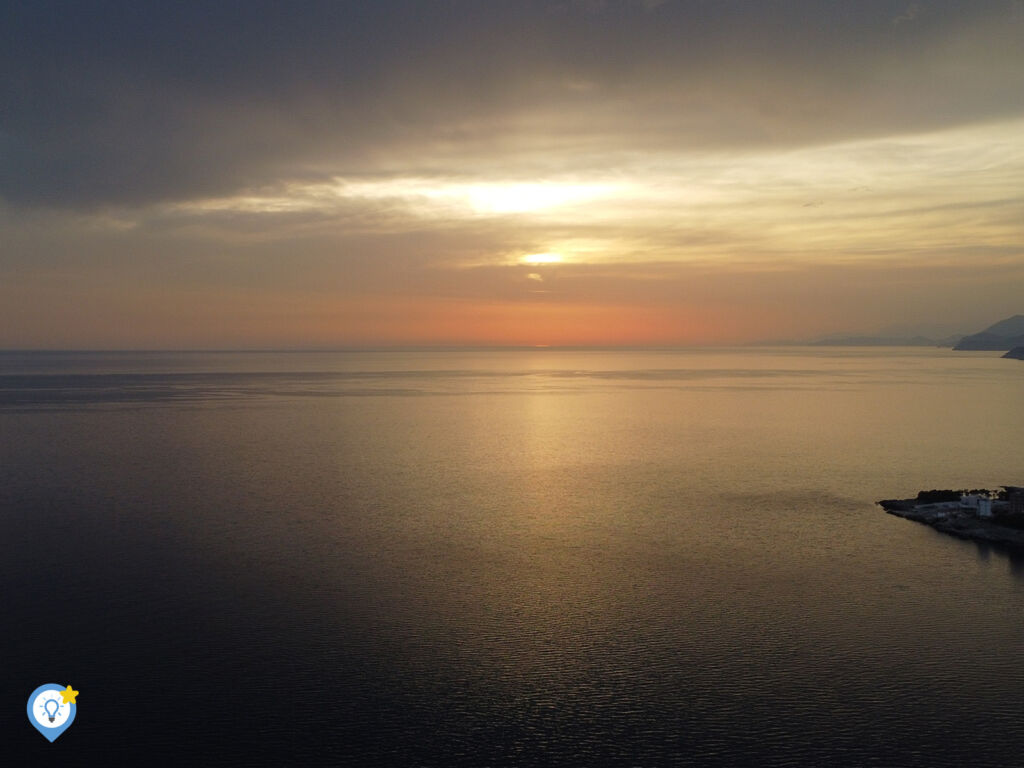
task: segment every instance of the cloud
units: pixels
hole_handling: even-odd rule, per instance
[[[779,4],[613,2],[565,6],[562,13],[546,13],[554,4],[539,2],[466,3],[383,0],[371,4],[230,2],[215,7],[110,0],[99,7],[43,1],[22,4],[9,0],[0,7],[0,26],[7,32],[0,56],[0,98],[6,107],[0,121],[0,196],[18,204],[84,208],[219,196],[272,184],[357,174],[484,174],[498,164],[506,175],[586,170],[602,156],[640,152],[797,146],[945,127],[1020,113],[1024,57],[1004,2],[946,3],[918,21],[916,35],[893,35],[884,1],[844,5],[798,2]]]
[[[1012,4],[933,0],[896,25],[892,1],[766,3],[610,0],[596,4],[526,0],[342,3],[312,0],[169,4],[121,0],[90,4],[0,2],[0,104],[0,345],[291,345],[392,341],[513,340],[518,342],[727,340],[872,330],[886,324],[926,322],[938,312],[967,329],[1018,311],[1024,247],[1024,51]],[[985,301],[957,301],[964,289]]]
[[[900,14],[892,19],[892,24],[895,26],[915,21],[920,15],[922,11],[922,6],[918,3],[912,3]]]
[[[641,6],[645,11],[654,11],[670,2],[670,0],[632,0],[633,4]]]

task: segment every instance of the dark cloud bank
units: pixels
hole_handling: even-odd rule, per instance
[[[85,208],[179,200],[331,174],[366,175],[399,171],[426,174],[484,173],[497,161],[507,170],[572,172],[572,162],[616,152],[795,145],[936,128],[1024,113],[1024,11],[1013,1],[949,2],[655,2],[638,0],[571,2],[398,2],[89,2],[33,1],[0,3],[0,197],[15,205]]]

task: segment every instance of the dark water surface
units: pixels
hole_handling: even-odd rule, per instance
[[[0,354],[0,577],[3,764],[141,765],[158,760],[205,765],[1015,766],[1024,759],[1024,560],[885,515],[872,502],[933,487],[1024,485],[1024,364],[989,354],[926,349],[750,349],[687,351],[462,351],[293,354]],[[28,693],[44,682],[70,683],[81,692],[76,723],[52,746],[29,727],[24,708]]]

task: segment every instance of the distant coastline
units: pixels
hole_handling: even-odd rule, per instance
[[[839,337],[829,337],[809,342],[808,346],[881,346],[890,347],[907,346],[930,347],[952,347],[958,343],[961,337],[952,337],[941,339],[935,339],[923,336],[905,337],[857,336],[841,336]]]
[[[955,350],[986,351],[1005,351],[1024,346],[1024,315],[1016,315],[1000,321],[977,333],[963,337],[955,346]]]
[[[950,348],[960,351],[1004,351],[1019,347],[1019,351],[1003,356],[1024,358],[1024,315],[1015,315],[999,321],[979,332],[971,334],[934,334],[927,332],[884,330],[872,334],[854,333],[833,333],[822,337],[798,340],[791,339],[757,343],[759,345],[790,346],[863,347],[929,347]]]

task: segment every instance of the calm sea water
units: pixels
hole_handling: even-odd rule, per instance
[[[1,354],[0,359],[0,579],[3,758],[13,766],[63,757],[78,765],[142,765],[159,758],[198,765],[243,765],[1012,766],[1024,755],[1024,559],[886,515],[872,502],[928,488],[1024,484],[1024,364],[990,354],[931,349],[787,349],[679,351],[458,351],[296,354]],[[26,696],[41,682],[72,683],[80,692],[77,721],[51,746],[25,722]]]

